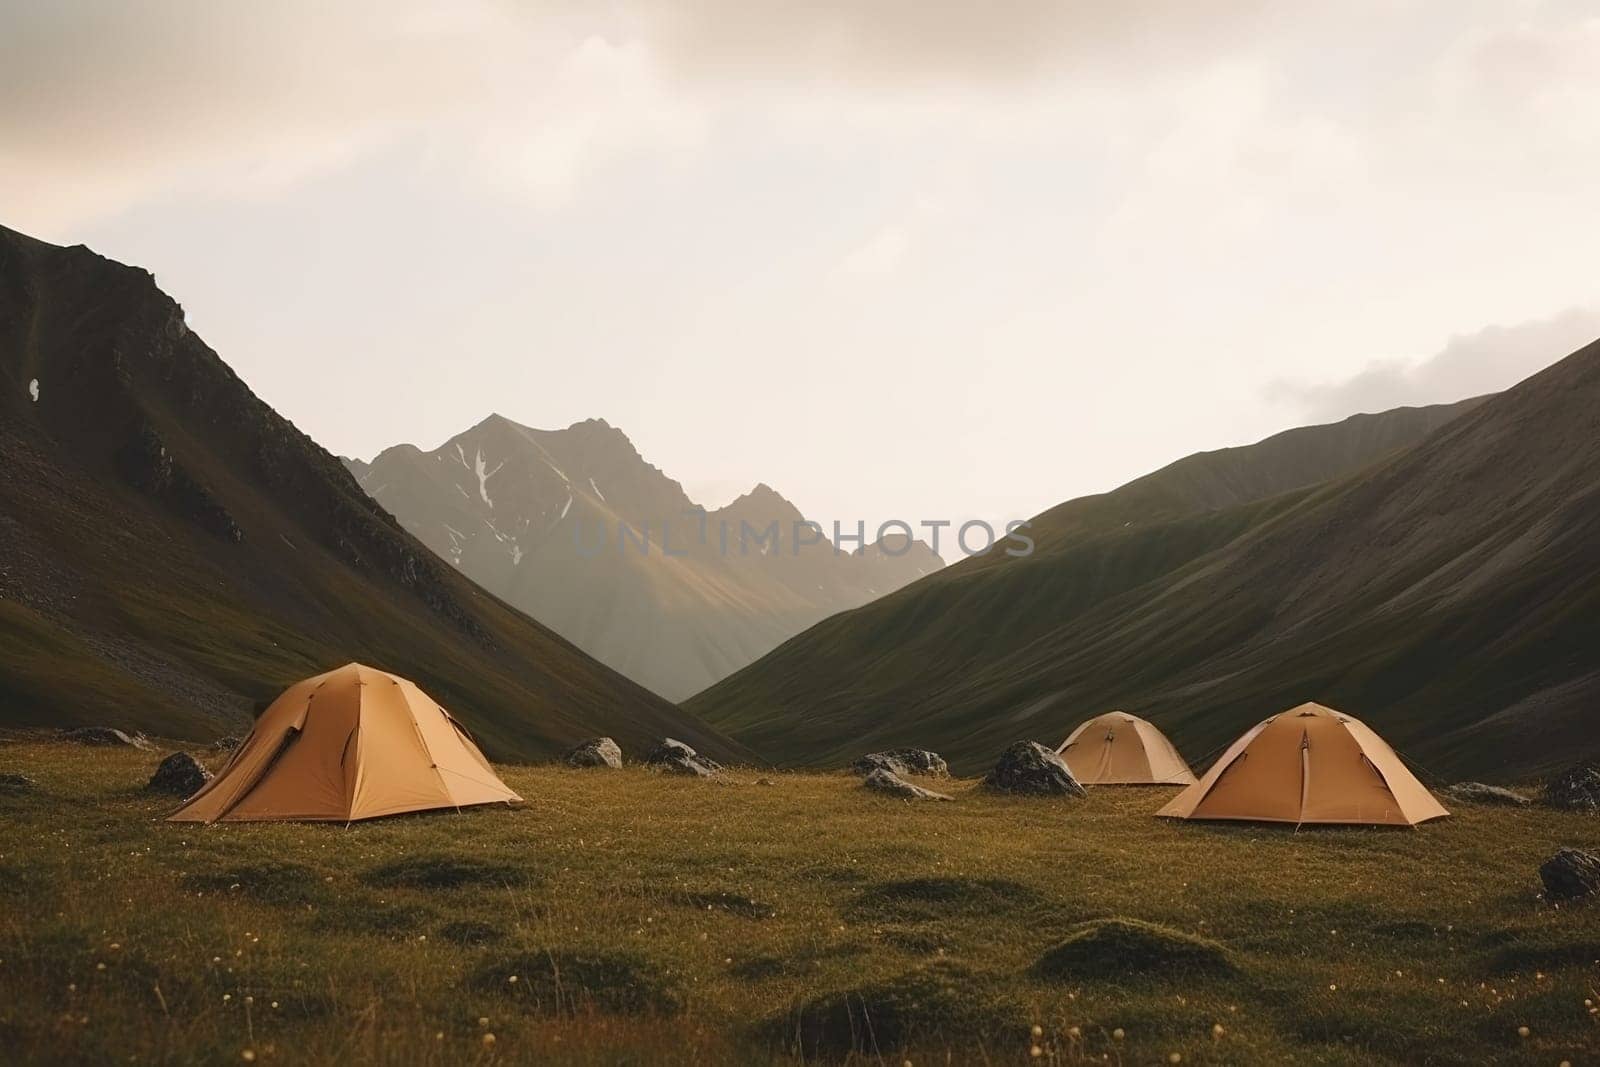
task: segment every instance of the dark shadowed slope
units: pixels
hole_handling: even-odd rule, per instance
[[[341,464],[258,399],[185,324],[182,312],[145,271],[111,262],[81,247],[58,248],[0,228],[0,723],[7,725],[109,724],[189,738],[241,731],[254,707],[292,680],[355,658],[411,677],[465,719],[495,757],[543,756],[585,735],[608,732],[630,747],[666,732],[733,759],[743,751],[471,584],[419,544],[362,491]]]
[[[1442,773],[1510,776],[1543,771],[1600,748],[1593,710],[1600,693],[1600,544],[1600,346],[1591,346],[1506,394],[1488,399],[1397,454],[1331,483],[1154,522],[1077,534],[1075,543],[1022,560],[954,568],[858,611],[826,621],[687,705],[742,738],[777,755],[827,762],[868,746],[912,741],[946,749],[972,768],[1016,736],[1055,739],[1081,718],[1115,705],[1146,713],[1197,760],[1273,710],[1311,698],[1341,707],[1366,719],[1425,765]]]
[[[802,515],[790,502],[764,484],[701,519],[680,484],[646,461],[621,430],[594,419],[559,430],[537,430],[495,415],[426,453],[411,445],[392,446],[367,464],[348,461],[360,484],[423,543],[478,584],[533,616],[613,668],[671,700],[685,697],[740,668],[820,619],[890,592],[942,566],[939,557],[923,542],[840,551],[825,540],[796,545],[792,534]],[[755,540],[770,530],[778,536],[771,542]]]
[[[1481,397],[1450,404],[1400,408],[1376,414],[1358,414],[1337,423],[1294,428],[1248,445],[1193,454],[1108,493],[1072,499],[1030,519],[1029,532],[1041,556],[1070,550],[1093,538],[1125,529],[1170,521],[1244,505],[1344,476],[1413,443],[1486,400]],[[976,568],[1010,559],[1001,548],[967,565]]]

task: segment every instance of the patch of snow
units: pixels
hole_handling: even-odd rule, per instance
[[[466,460],[463,449],[460,443],[456,443],[455,448],[457,452],[459,460],[463,467],[470,470],[471,466]]]
[[[40,395],[40,387],[38,379],[35,378],[30,381],[28,389],[32,402],[37,403]]]
[[[594,481],[593,477],[589,477],[589,483],[598,498],[603,502],[605,502],[605,498]]]
[[[450,550],[452,563],[459,568],[461,564],[462,544],[466,536],[448,524],[443,524],[451,538],[451,545]]]
[[[561,469],[557,467],[549,459],[545,459],[548,466],[566,482],[570,485],[570,480]]]
[[[568,497],[562,509],[557,521],[564,519],[567,515],[573,502],[573,495],[569,492]]]
[[[456,485],[455,487],[460,494],[466,499],[470,500],[470,496],[463,487]]]
[[[520,565],[521,558],[524,556],[520,546],[513,545],[512,553],[513,565],[515,566]]]
[[[494,506],[486,487],[487,480],[499,471],[504,465],[504,460],[492,470],[488,470],[481,449],[477,449],[473,469],[478,480],[479,492],[482,500],[492,508]]]

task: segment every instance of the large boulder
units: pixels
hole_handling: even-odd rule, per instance
[[[1545,800],[1549,805],[1560,808],[1593,812],[1600,811],[1600,765],[1589,763],[1574,767],[1548,784],[1545,793]]]
[[[106,727],[80,727],[61,730],[58,736],[60,740],[84,745],[106,747],[129,747],[146,750],[153,748],[150,742],[140,734],[130,735],[122,730]]]
[[[879,769],[886,770],[896,775],[923,775],[948,778],[949,772],[947,762],[935,752],[916,748],[900,748],[866,754],[850,765],[849,770],[854,773],[865,775]]]
[[[644,762],[648,765],[669,773],[706,778],[721,777],[721,766],[709,758],[701,755],[685,743],[669,738],[664,738],[646,756]]]
[[[599,737],[585,741],[571,749],[564,757],[564,762],[573,767],[604,767],[621,770],[623,763],[622,749],[614,740],[608,737]]]
[[[145,787],[146,791],[173,795],[184,798],[190,797],[211,780],[212,774],[190,754],[183,752],[175,752],[163,759]]]
[[[1086,792],[1061,757],[1052,749],[1033,741],[1018,741],[1007,748],[994,768],[983,781],[985,788],[1000,792],[1035,795],[1084,796]]]
[[[1507,788],[1471,781],[1454,784],[1441,791],[1445,796],[1456,801],[1476,804],[1521,807],[1530,806],[1533,802],[1530,797]]]
[[[1600,854],[1590,851],[1563,847],[1540,867],[1539,872],[1548,898],[1552,900],[1571,900],[1600,892]]]
[[[951,797],[908,782],[890,770],[878,768],[867,774],[863,782],[864,787],[873,791],[908,800],[920,800],[951,801]]]

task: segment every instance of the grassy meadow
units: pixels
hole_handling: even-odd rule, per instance
[[[1171,790],[1101,789],[1082,802],[989,797],[965,780],[949,784],[956,803],[911,805],[867,794],[850,776],[734,771],[729,784],[547,766],[502,770],[529,804],[351,824],[173,825],[160,820],[173,804],[140,791],[160,754],[31,743],[0,744],[0,771],[29,775],[38,791],[0,797],[0,1053],[9,1062],[337,1063],[1057,1063],[1586,1064],[1600,1061],[1600,905],[1553,907],[1539,900],[1538,865],[1560,845],[1596,845],[1600,821],[1560,812],[1457,806],[1455,817],[1414,831],[1314,830],[1170,823],[1149,817]]]

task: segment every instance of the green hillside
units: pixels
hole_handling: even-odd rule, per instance
[[[826,765],[883,744],[916,744],[940,750],[958,766],[973,770],[1018,736],[1059,741],[1081,719],[1115,706],[1135,710],[1161,724],[1196,763],[1263,716],[1304,700],[1319,700],[1362,717],[1434,772],[1505,778],[1546,771],[1600,748],[1590,709],[1600,690],[1600,665],[1594,657],[1600,608],[1600,480],[1597,475],[1600,346],[1591,346],[1507,393],[1469,407],[1408,448],[1322,485],[1180,517],[1182,493],[1161,490],[1160,477],[1041,516],[1043,550],[1029,560],[981,561],[920,582],[882,601],[826,621],[685,705],[772,757]]]
[[[412,677],[464,719],[498,758],[543,757],[587,736],[607,732],[631,748],[668,733],[733,758],[744,751],[468,582],[403,531],[359,486],[339,462],[258,399],[185,324],[183,313],[146,272],[109,261],[82,247],[58,248],[0,228],[0,606],[0,725],[101,724],[191,738],[243,732],[256,709],[291,681],[355,659]]]

